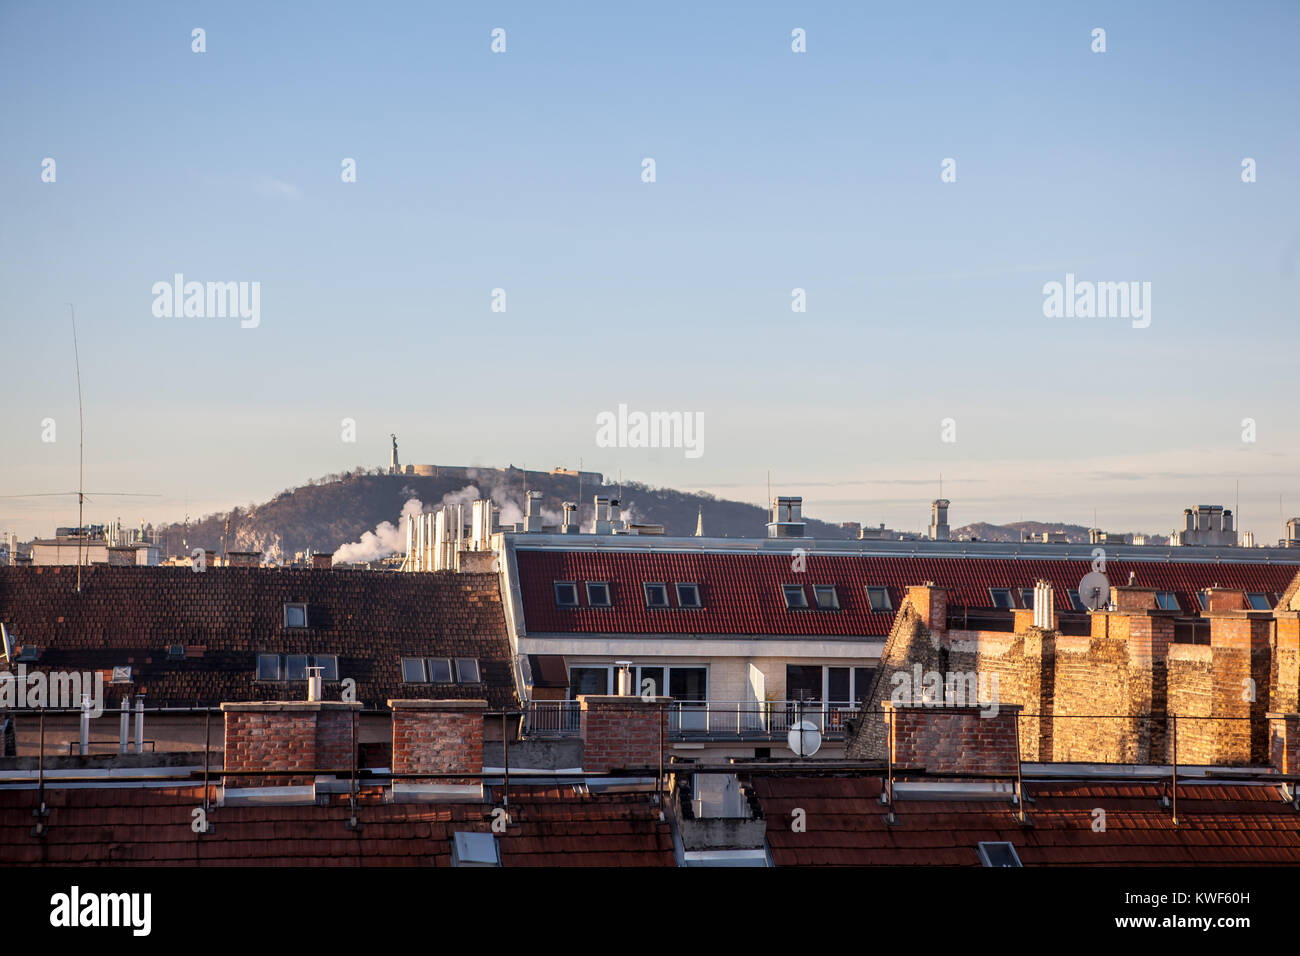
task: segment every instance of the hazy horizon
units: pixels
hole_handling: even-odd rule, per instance
[[[376,10],[327,3],[307,11],[236,4],[0,7],[0,122],[1,355],[0,528],[27,539],[76,522],[76,498],[11,498],[77,489],[77,388],[67,303],[76,303],[86,427],[86,522],[167,523],[257,502],[324,474],[387,464],[392,432],[404,463],[569,468],[761,504],[768,492],[803,495],[808,516],[920,531],[942,480],[952,524],[1045,520],[1167,535],[1199,503],[1239,506],[1238,527],[1271,544],[1300,507],[1300,379],[1295,375],[1300,66],[1293,53],[1300,8],[1285,3],[1128,5],[803,9],[764,2],[730,10],[661,3],[650,13],[580,3],[560,11],[517,4],[442,9],[399,3]],[[598,445],[597,416],[620,407],[702,416],[702,452]],[[1150,284],[1146,319],[1046,317],[1044,286],[1077,281]],[[159,317],[155,287],[179,274],[198,283],[259,283],[259,317]],[[94,492],[150,493],[160,498],[95,498]],[[506,52],[492,52],[494,28],[506,30]],[[791,50],[794,29],[806,30],[806,53]],[[1092,52],[1094,29],[1105,29],[1106,52]],[[643,182],[643,159],[655,159],[655,182]]]

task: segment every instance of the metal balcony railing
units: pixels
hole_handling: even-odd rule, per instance
[[[842,736],[845,731],[845,721],[858,715],[859,709],[856,703],[849,701],[674,701],[669,704],[668,730],[671,738],[679,740],[704,737],[755,740],[783,740],[794,726],[801,721],[811,723],[826,736]],[[572,737],[580,734],[580,703],[576,701],[531,701],[526,704],[525,734],[538,737]]]

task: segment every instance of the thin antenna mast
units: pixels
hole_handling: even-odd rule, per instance
[[[70,311],[74,344],[74,357],[77,381],[79,414],[79,472],[78,495],[79,512],[77,533],[78,537],[77,574],[76,593],[81,594],[82,566],[82,541],[84,534],[84,413],[79,363],[79,352],[77,342],[75,319],[75,309],[72,303],[68,303]]]

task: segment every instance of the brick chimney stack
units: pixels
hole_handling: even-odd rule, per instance
[[[920,615],[922,620],[931,631],[942,632],[947,629],[947,589],[936,585],[931,580],[922,585],[907,587],[906,600],[910,602]]]
[[[272,771],[350,769],[353,762],[353,721],[362,704],[337,701],[226,702],[221,705],[225,720],[224,747],[224,769],[231,771]],[[300,777],[230,777],[227,782],[230,787],[299,786],[312,783],[315,775],[310,773]]]
[[[460,700],[396,699],[387,701],[393,716],[393,739],[392,772],[396,775],[404,773],[457,773],[481,774],[483,769],[483,725],[487,702],[481,699]],[[478,786],[481,780],[476,777],[404,781],[411,786]]]
[[[312,569],[332,569],[332,554],[324,553],[314,553],[312,556]]]
[[[1016,772],[1018,761],[1016,723],[1022,706],[1001,704],[993,714],[977,706],[950,706],[900,705],[887,700],[883,704],[886,722],[892,721],[891,748],[895,768],[902,770],[923,770],[934,773],[975,773],[1012,774]]]
[[[657,768],[660,762],[661,744],[666,747],[668,739],[668,715],[672,697],[659,697],[583,695],[579,698],[581,709],[581,737],[584,744],[583,769],[592,772],[637,768],[642,769]]]

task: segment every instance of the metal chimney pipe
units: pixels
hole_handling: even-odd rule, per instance
[[[318,666],[308,667],[307,694],[308,692],[307,701],[319,701],[323,700],[323,678],[322,674],[323,668]]]
[[[119,749],[120,753],[124,754],[128,753],[129,741],[130,708],[129,697],[124,696],[121,703],[120,730],[120,744]]]
[[[143,696],[138,696],[136,700],[136,714],[135,729],[134,752],[138,754],[142,753],[143,747],[144,701]]]
[[[83,693],[81,700],[80,729],[80,734],[79,749],[80,755],[84,756],[88,754],[89,750],[90,708],[90,695]]]

